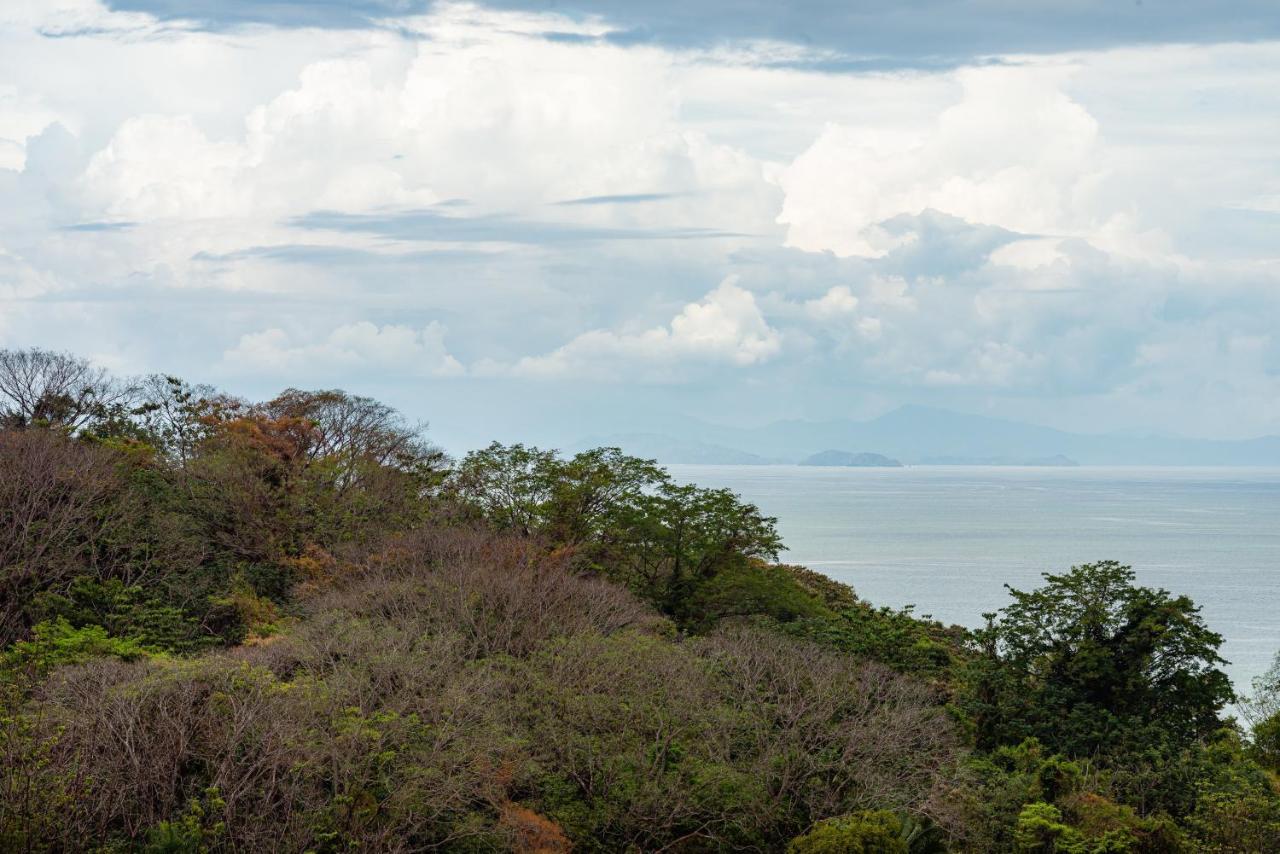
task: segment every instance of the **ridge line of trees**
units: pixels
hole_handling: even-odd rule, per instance
[[[1280,663],[1240,703],[1247,727],[1225,715],[1234,695],[1221,667],[1220,642],[1190,598],[1138,585],[1131,568],[1107,560],[1048,575],[972,631],[866,603],[849,586],[779,560],[784,549],[773,519],[729,491],[677,483],[654,463],[605,447],[573,455],[499,442],[452,461],[425,439],[425,428],[375,400],[336,390],[286,390],[267,402],[249,402],[166,375],[123,381],[71,354],[0,349],[0,850],[123,851],[375,850],[929,852],[1260,852],[1280,849]]]

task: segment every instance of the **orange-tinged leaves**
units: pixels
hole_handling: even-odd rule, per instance
[[[501,822],[515,834],[513,850],[519,854],[563,854],[572,850],[572,844],[561,828],[551,820],[527,808],[512,803],[505,806],[502,811]]]

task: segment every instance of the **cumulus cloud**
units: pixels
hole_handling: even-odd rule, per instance
[[[126,120],[106,148],[93,157],[83,178],[93,194],[101,201],[104,212],[111,216],[149,220],[184,215],[214,217],[246,212],[251,200],[249,187],[239,180],[242,157],[239,147],[232,143],[211,142],[189,117],[144,116]]]
[[[1106,174],[1098,152],[1098,123],[1085,108],[1062,92],[1062,72],[1056,69],[998,68],[967,69],[957,74],[962,98],[939,115],[933,128],[922,134],[890,134],[831,124],[783,173],[779,181],[786,195],[778,221],[788,226],[787,244],[811,251],[829,250],[844,256],[879,257],[912,239],[912,233],[892,232],[882,224],[903,214],[913,215],[932,209],[967,220],[1029,234],[1082,233],[1104,225],[1106,212],[1097,208],[1096,189]]]
[[[851,337],[865,341],[876,341],[883,331],[883,320],[868,310],[873,310],[887,303],[901,306],[906,283],[875,277],[859,285],[864,294],[862,298],[856,295],[853,288],[847,285],[833,286],[820,296],[802,302],[803,316],[824,334],[832,336],[842,350],[847,352]]]
[[[781,337],[766,321],[752,294],[739,286],[731,276],[698,302],[688,304],[666,325],[634,333],[600,330],[584,333],[549,354],[523,358],[509,370],[517,376],[544,378],[571,376],[613,377],[630,375],[654,378],[679,379],[683,370],[707,363],[744,367],[764,362],[777,355],[781,347]]]
[[[1056,421],[1096,413],[1100,430],[1156,418],[1189,420],[1183,431],[1280,432],[1275,248],[1280,50],[1272,43],[1140,47],[1066,56],[1016,56],[970,68],[933,64],[899,75],[796,44],[624,42],[610,13],[601,19],[436,3],[382,28],[277,28],[265,6],[204,4],[225,26],[181,20],[190,4],[141,0],[0,2],[0,343],[82,348],[136,370],[176,370],[198,378],[214,365],[229,383],[386,377],[392,392],[426,376],[460,374],[464,380],[439,385],[443,410],[484,409],[513,387],[548,400],[563,387],[566,412],[589,394],[716,416],[728,401],[757,418],[760,395],[824,417],[910,399]],[[440,328],[385,324],[401,316],[448,318],[451,354]],[[613,390],[523,379],[616,378]]]
[[[23,258],[0,246],[0,301],[30,300],[58,290],[62,285],[53,274],[31,264]],[[0,320],[6,314],[0,303]]]
[[[767,226],[777,197],[759,161],[678,122],[679,102],[671,55],[604,44],[587,46],[549,41],[520,32],[521,25],[472,7],[445,6],[408,24],[423,35],[407,58],[390,63],[395,51],[330,59],[307,64],[296,85],[249,112],[238,135],[214,137],[189,115],[153,115],[128,118],[93,160],[84,177],[86,195],[110,215],[126,218],[284,217],[319,209],[349,211],[422,206],[458,197],[489,211],[520,209],[578,197],[641,192],[666,199],[660,210],[603,206],[561,210],[559,215],[583,221],[656,219],[670,226],[673,217],[704,222],[710,197],[728,193],[735,204],[718,206],[740,226]],[[573,25],[544,15],[540,27]]]
[[[835,318],[844,318],[854,314],[859,304],[859,300],[845,284],[833,287],[820,297],[806,301],[804,307],[807,314],[818,321],[824,321]]]
[[[230,373],[270,374],[280,376],[301,375],[312,376],[318,373],[331,373],[340,375],[373,370],[400,376],[454,376],[464,372],[462,365],[447,351],[444,341],[445,329],[435,321],[420,330],[401,325],[379,326],[365,320],[335,328],[318,341],[309,342],[300,335],[275,327],[241,336],[238,345],[224,354],[223,367]]]
[[[27,143],[29,139],[38,135],[46,128],[61,118],[59,114],[45,105],[39,97],[19,90],[17,86],[0,84],[0,169],[7,169],[20,172],[25,168]]]

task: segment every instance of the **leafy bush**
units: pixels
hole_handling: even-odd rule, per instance
[[[15,642],[0,657],[0,675],[21,673],[42,674],[62,665],[79,664],[99,658],[115,658],[126,661],[136,660],[147,653],[137,637],[122,638],[110,636],[102,626],[92,625],[75,628],[62,617],[54,621],[38,623],[33,629],[31,640]]]
[[[894,813],[886,811],[867,811],[820,822],[809,832],[792,840],[787,848],[788,854],[908,854],[910,849],[904,839],[902,821]]]

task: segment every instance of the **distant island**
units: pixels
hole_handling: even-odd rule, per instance
[[[610,445],[666,463],[764,464],[797,462],[823,448],[869,448],[910,465],[1108,466],[1122,465],[1280,466],[1280,435],[1243,439],[1199,439],[1170,436],[1073,433],[1042,426],[909,404],[867,421],[840,419],[824,421],[786,420],[757,425],[717,424],[686,416],[659,416],[630,425],[626,435],[598,437],[581,446]]]
[[[900,461],[877,453],[863,452],[856,453],[839,450],[826,450],[810,456],[800,461],[799,465],[812,466],[843,467],[903,467]]]

